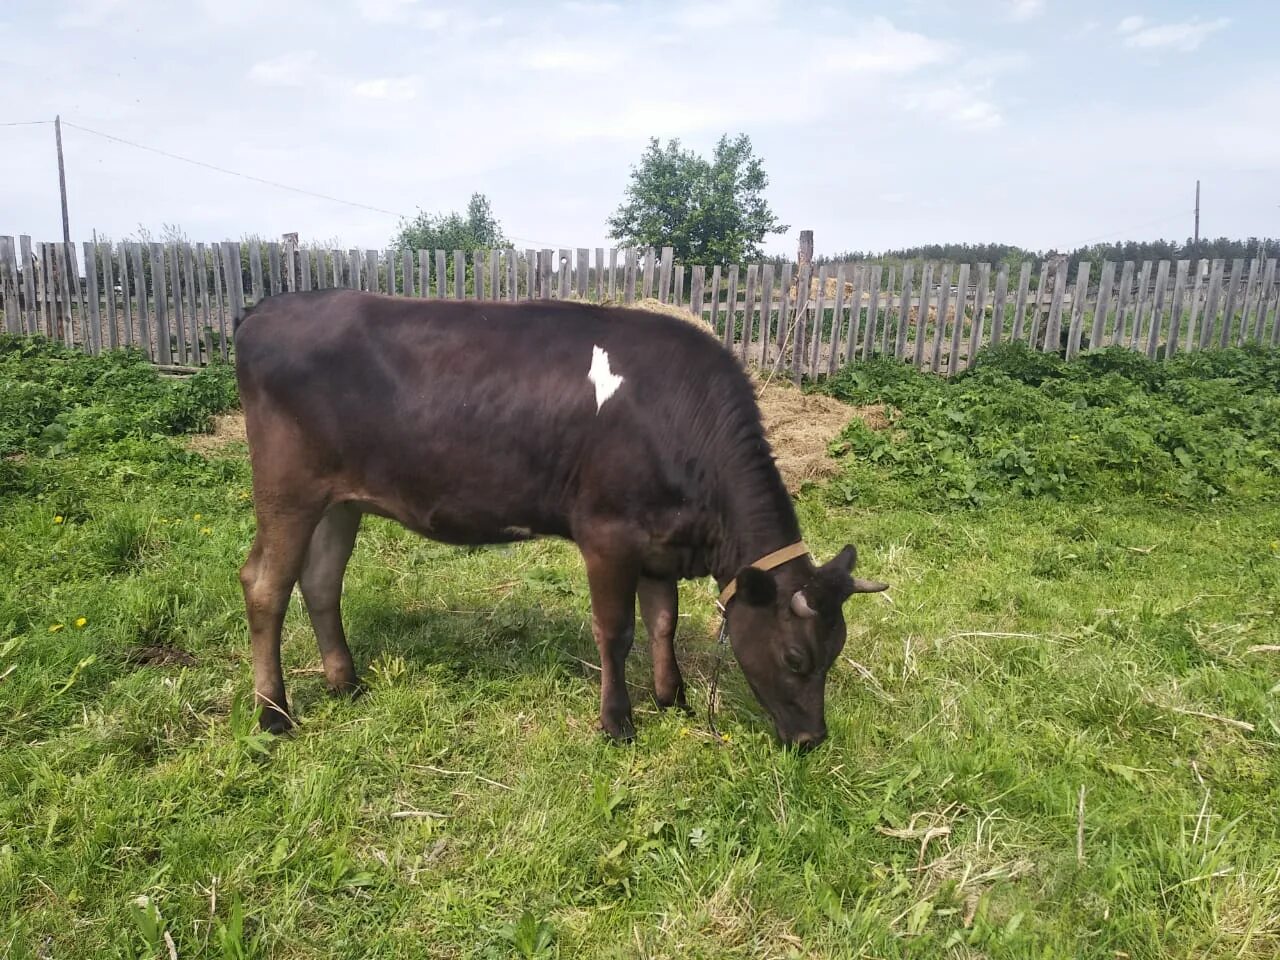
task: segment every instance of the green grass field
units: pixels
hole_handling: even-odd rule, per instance
[[[1066,365],[1021,354],[995,358],[970,377],[943,384],[875,362],[849,371],[825,388],[851,401],[887,400],[900,413],[891,435],[853,426],[836,444],[845,472],[799,498],[805,536],[823,560],[849,540],[860,546],[862,575],[890,581],[892,591],[848,602],[849,640],[828,691],[829,741],[807,756],[782,751],[730,660],[716,739],[704,714],[718,625],[710,582],[683,584],[680,653],[697,717],[647,709],[647,653],[639,642],[630,668],[639,737],[619,747],[595,732],[598,690],[582,566],[571,546],[549,541],[481,551],[448,548],[367,519],[347,580],[345,621],[369,691],[354,702],[328,697],[300,599],[287,616],[284,656],[299,732],[278,741],[257,733],[238,569],[254,534],[249,474],[242,445],[191,453],[182,438],[235,401],[227,369],[161,381],[137,358],[91,358],[9,339],[0,342],[0,955],[7,957],[478,957],[669,958],[856,957],[1275,957],[1280,951],[1280,632],[1279,357],[1234,351],[1160,366],[1114,357]]]

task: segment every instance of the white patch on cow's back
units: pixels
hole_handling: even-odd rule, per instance
[[[606,400],[612,397],[624,381],[623,377],[615,374],[611,371],[607,352],[597,345],[593,349],[592,361],[588,374],[588,380],[594,385],[597,403],[597,414]]]

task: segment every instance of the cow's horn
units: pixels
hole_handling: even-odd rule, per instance
[[[865,593],[880,592],[888,589],[889,585],[884,583],[858,578],[853,578],[852,581],[855,593]]]
[[[798,590],[793,595],[791,602],[791,609],[796,616],[805,619],[814,618],[817,614],[810,606],[802,590]]]

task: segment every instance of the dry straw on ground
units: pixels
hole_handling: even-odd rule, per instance
[[[828,451],[829,445],[853,419],[860,418],[872,430],[886,429],[890,423],[886,408],[879,405],[853,407],[828,396],[817,394],[806,394],[790,383],[775,378],[765,386],[765,379],[753,374],[757,400],[778,467],[789,490],[794,494],[807,482],[822,480],[835,475],[840,467]]]
[[[238,410],[218,415],[213,418],[213,430],[208,433],[189,435],[186,439],[187,448],[203,455],[215,454],[234,444],[245,442],[245,423],[243,413]]]

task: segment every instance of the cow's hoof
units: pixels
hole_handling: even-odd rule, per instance
[[[328,693],[336,697],[347,697],[354,700],[362,696],[366,691],[365,686],[357,679],[353,679],[327,684],[327,689]]]
[[[620,721],[612,722],[602,722],[601,727],[604,734],[615,743],[628,743],[634,740],[636,733],[634,725],[630,717],[624,717]]]
[[[263,731],[275,735],[282,735],[291,731],[294,725],[288,715],[272,706],[264,706],[260,719],[260,726]]]
[[[684,689],[680,688],[673,694],[655,694],[655,703],[660,710],[675,709],[687,716],[691,716],[695,713],[688,704]]]

